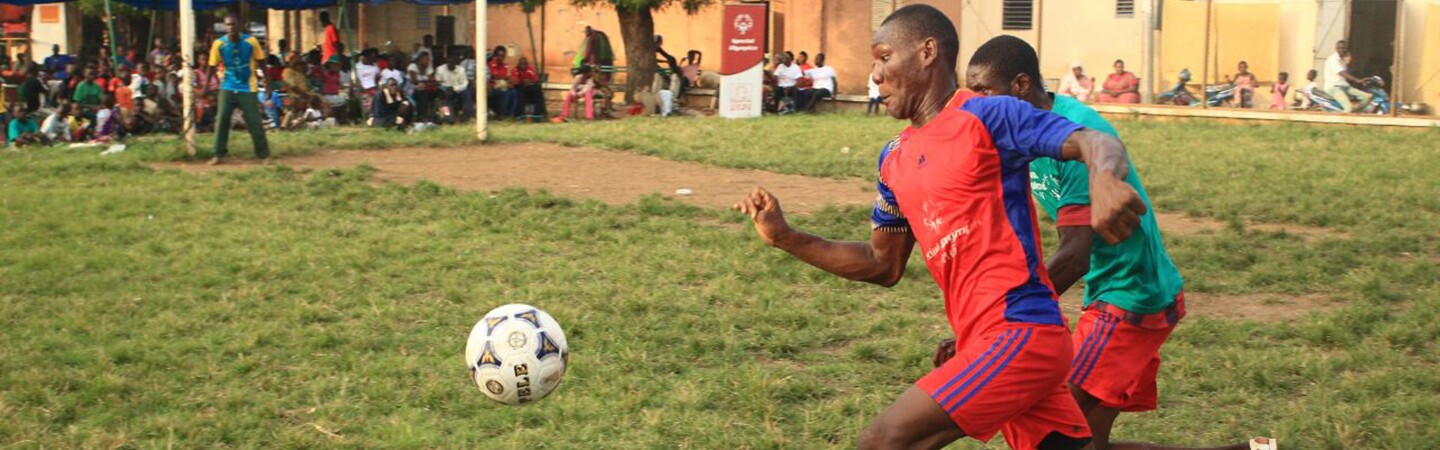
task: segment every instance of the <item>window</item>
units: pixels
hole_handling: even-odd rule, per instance
[[[415,23],[416,29],[421,30],[428,31],[433,28],[433,20],[428,6],[416,5],[414,10],[415,14]]]
[[[877,31],[883,22],[896,8],[896,0],[871,0],[871,24],[872,32]]]
[[[1002,29],[1007,30],[1028,30],[1032,29],[1033,19],[1033,0],[1004,0],[1002,10]]]
[[[1116,0],[1116,16],[1119,18],[1133,18],[1135,14],[1135,7],[1134,0]]]

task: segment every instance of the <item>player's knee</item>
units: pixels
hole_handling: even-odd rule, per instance
[[[861,434],[859,439],[858,446],[859,450],[874,450],[897,449],[904,447],[904,441],[893,431],[893,427],[886,426],[877,419],[870,424]]]

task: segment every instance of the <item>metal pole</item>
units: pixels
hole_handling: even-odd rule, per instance
[[[1390,103],[1391,112],[1392,116],[1398,116],[1399,112],[1400,98],[1400,84],[1402,68],[1400,62],[1404,23],[1403,16],[1403,0],[1396,0],[1396,7],[1395,22],[1396,22],[1393,48],[1392,71]]]
[[[153,43],[155,32],[157,25],[157,16],[158,10],[152,10],[149,31],[147,40],[145,44],[146,48],[145,52],[142,58],[148,58],[148,55],[154,50]]]
[[[488,119],[487,114],[488,110],[486,80],[488,73],[488,61],[477,60],[476,77],[476,97],[475,101],[476,121],[476,138],[482,142],[488,140]],[[475,4],[475,40],[474,51],[477,58],[485,54],[484,50],[487,46],[486,38],[487,18],[487,2],[478,0]]]
[[[106,21],[108,29],[109,47],[111,51],[112,59],[111,63],[118,63],[120,56],[116,51],[116,37],[114,25],[114,19],[115,17],[112,13],[110,0],[105,0],[104,5],[106,16]]]
[[[362,2],[358,6],[357,21],[358,25],[357,38],[359,46],[362,51],[368,46],[365,38],[366,24],[366,4]]]
[[[1143,16],[1144,24],[1142,28],[1142,52],[1145,56],[1143,63],[1144,88],[1141,92],[1142,103],[1149,104],[1153,102],[1153,94],[1155,89],[1154,58],[1154,21],[1155,17],[1154,0],[1144,2],[1146,10]]]
[[[193,7],[193,0],[179,0],[179,16],[181,40],[182,81],[181,90],[183,102],[183,127],[185,144],[188,156],[194,157],[196,153],[195,118],[194,113],[194,92],[193,85],[196,29]]]
[[[1205,29],[1204,47],[1202,59],[1203,70],[1202,71],[1201,87],[1199,95],[1202,108],[1208,108],[1208,98],[1207,93],[1209,78],[1209,63],[1211,22],[1212,4],[1211,0],[1206,0]]]

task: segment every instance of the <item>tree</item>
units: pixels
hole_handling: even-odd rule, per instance
[[[650,86],[653,82],[657,69],[656,51],[654,41],[654,23],[653,12],[678,3],[690,14],[694,14],[704,7],[712,4],[714,0],[570,0],[573,5],[580,6],[610,5],[616,10],[621,27],[621,34],[625,49],[628,76],[625,92],[627,101],[631,101],[638,87]]]

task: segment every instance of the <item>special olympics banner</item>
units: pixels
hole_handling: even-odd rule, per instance
[[[719,116],[729,118],[761,117],[764,102],[763,85],[763,62],[766,45],[768,11],[766,4],[725,4],[724,9],[722,31],[721,80],[719,98]]]

